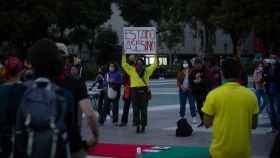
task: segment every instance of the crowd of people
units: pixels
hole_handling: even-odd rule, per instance
[[[99,91],[97,106],[97,112],[94,111],[85,81],[81,77],[81,66],[78,59],[49,39],[42,39],[34,44],[29,50],[29,57],[23,61],[13,55],[6,58],[0,68],[0,74],[3,78],[0,88],[0,99],[1,103],[0,110],[0,158],[7,158],[11,156],[15,158],[31,158],[44,157],[58,158],[62,157],[85,158],[87,148],[95,146],[99,139],[99,132],[98,125],[103,125],[110,117],[115,126],[122,127],[127,126],[130,107],[133,109],[132,122],[137,134],[145,133],[148,122],[148,102],[153,97],[149,85],[150,78],[159,65],[157,60],[148,67],[142,59],[130,54],[127,60],[127,55],[123,53],[120,66],[116,63],[109,63],[107,67],[98,67],[96,80],[89,89],[96,87]],[[266,111],[271,122],[272,134],[280,131],[280,74],[280,61],[279,56],[273,54],[267,59],[257,61],[253,76],[254,91],[248,89],[248,76],[238,57],[217,58],[213,57],[207,58],[196,57],[188,61],[183,61],[177,75],[177,85],[179,92],[179,98],[180,106],[179,115],[183,120],[186,116],[186,105],[188,100],[193,124],[198,124],[198,127],[213,127],[213,140],[210,149],[211,156],[215,158],[221,157],[234,158],[241,155],[245,158],[250,157],[250,130],[257,127],[257,116],[266,117]],[[124,102],[122,118],[119,120],[119,105],[121,96]],[[85,136],[81,131],[85,128],[89,129],[91,134]],[[201,119],[196,119],[198,114]],[[123,85],[123,96],[121,95]]]
[[[5,73],[3,73],[5,78],[3,82],[0,86],[0,98],[1,102],[0,111],[0,149],[0,158],[7,158],[11,157],[16,158],[39,158],[37,157],[56,158],[68,157],[77,158],[83,158],[87,157],[86,148],[93,146],[98,142],[99,136],[97,116],[92,107],[90,99],[87,92],[87,88],[83,80],[80,79],[80,65],[75,58],[56,45],[53,41],[46,39],[42,39],[34,44],[30,49],[28,53],[29,55],[27,60],[23,61],[15,56],[8,56],[3,65]],[[86,116],[87,120],[86,128],[90,130],[93,136],[88,139],[84,139],[81,134],[81,116]]]
[[[199,127],[203,126],[203,112],[201,112],[201,109],[208,93],[211,91],[227,82],[227,80],[223,79],[221,65],[223,58],[214,58],[212,57],[204,59],[199,57],[191,59],[190,61],[184,61],[181,66],[181,68],[177,76],[177,86],[179,90],[180,112],[179,111],[180,117],[184,118],[186,111],[186,103],[188,100],[190,107],[190,111],[192,118],[192,123],[194,124],[198,123],[196,116],[198,111],[202,122],[197,126]],[[278,74],[280,69],[279,60],[279,56],[273,54],[266,59],[259,60],[254,62],[255,67],[252,78],[253,83],[253,87],[249,87],[248,83],[249,77],[245,70],[240,62],[240,59],[233,57],[235,59],[239,62],[240,67],[240,77],[235,81],[248,88],[254,88],[254,90],[258,100],[258,104],[260,105],[260,117],[269,117],[271,121],[272,130],[268,132],[276,133],[279,129],[279,123],[280,109],[278,104],[280,103],[277,96],[279,93],[279,85],[280,78]]]
[[[110,63],[107,69],[101,66],[98,70],[98,75],[95,81],[92,86],[92,88],[96,86],[99,91],[99,95],[97,109],[99,113],[99,121],[100,125],[103,125],[107,119],[107,117],[110,118],[112,110],[112,123],[116,126],[122,127],[127,126],[130,107],[132,104],[133,116],[133,126],[136,126],[136,133],[144,133],[147,125],[147,114],[148,102],[151,96],[151,92],[149,88],[149,80],[153,73],[157,67],[157,62],[147,67],[146,67],[145,63],[142,58],[137,58],[133,55],[129,56],[128,63],[127,61],[125,53],[122,58],[121,65],[123,71],[114,63]],[[122,117],[119,124],[119,104],[121,96],[121,88],[124,84],[123,97],[124,105]]]
[[[192,118],[192,123],[194,124],[198,123],[196,116],[198,111],[201,122],[197,127],[203,127],[203,113],[201,109],[208,93],[210,91],[221,85],[222,79],[219,59],[215,58],[211,58],[208,60],[204,60],[201,58],[197,57],[189,61],[184,61],[179,72],[177,76],[177,86],[179,90],[180,112],[180,117],[184,118],[186,111],[186,105],[187,99],[190,106],[190,110]]]
[[[12,158],[33,158],[44,157],[59,158],[63,157],[82,158],[86,157],[86,148],[95,146],[99,138],[98,122],[102,126],[112,111],[112,124],[122,127],[127,125],[130,106],[132,103],[133,111],[133,125],[136,126],[136,133],[144,133],[147,125],[147,112],[148,102],[151,96],[150,90],[148,86],[149,80],[151,76],[157,67],[157,62],[147,67],[142,59],[134,56],[129,57],[128,64],[124,53],[121,64],[123,70],[115,63],[109,63],[107,68],[99,68],[96,80],[93,86],[97,85],[98,89],[101,89],[99,96],[97,109],[98,114],[94,111],[85,81],[81,77],[81,66],[78,59],[74,55],[70,55],[64,47],[48,39],[42,39],[35,43],[29,50],[27,59],[23,61],[14,55],[8,56],[2,66],[1,73],[3,81],[0,87],[0,98],[1,102],[0,111],[0,158]],[[119,121],[119,102],[121,95],[121,89],[123,82],[125,85],[123,98],[125,103],[124,111],[120,124]],[[82,135],[85,129],[89,130],[91,134]]]

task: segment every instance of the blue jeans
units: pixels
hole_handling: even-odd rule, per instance
[[[256,94],[258,101],[258,103],[260,108],[260,112],[261,114],[266,107],[265,100],[265,93],[264,89],[258,89],[256,90]]]
[[[186,92],[181,91],[179,92],[180,104],[180,115],[181,117],[185,117],[186,111],[186,107],[187,99],[188,99],[190,106],[190,108],[191,116],[194,117],[196,116],[196,113],[195,100],[191,92],[190,91],[186,91]]]
[[[280,97],[279,99],[280,95],[280,94],[269,94],[268,97],[269,95],[269,100],[270,102],[268,110],[271,123],[272,128],[280,130]]]

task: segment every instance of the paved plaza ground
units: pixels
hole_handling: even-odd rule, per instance
[[[126,127],[114,127],[109,119],[102,128],[101,126],[101,136],[100,143],[126,144],[141,144],[164,145],[180,146],[193,147],[208,147],[211,142],[211,129],[199,128],[194,127],[194,132],[191,137],[183,138],[179,138],[175,137],[176,122],[179,118],[179,110],[178,93],[175,80],[160,80],[156,81],[151,81],[151,86],[153,97],[150,103],[149,108],[149,124],[146,133],[138,135],[135,132],[135,128],[131,124],[131,114],[130,117],[130,124]],[[259,127],[255,130],[253,132],[252,146],[253,150],[253,158],[267,158],[274,138],[274,135],[266,133],[269,129],[269,122],[268,118],[262,117],[259,121]],[[191,121],[190,115],[189,108],[187,108],[187,118]]]

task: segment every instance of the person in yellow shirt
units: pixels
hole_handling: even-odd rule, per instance
[[[250,90],[242,86],[237,82],[236,82],[239,78],[241,73],[240,70],[239,62],[232,58],[227,58],[222,63],[222,70],[225,83],[221,86],[215,89],[209,93],[202,109],[204,113],[204,123],[207,128],[213,127],[212,142],[210,149],[210,154],[212,158],[251,158],[251,130],[257,128],[257,116],[259,109],[257,99],[254,93]]]
[[[127,74],[129,75],[131,82],[130,86],[131,88],[131,97],[133,108],[134,106],[136,111],[135,114],[136,114],[135,119],[135,123],[137,127],[136,133],[144,133],[147,125],[147,110],[150,92],[148,83],[149,83],[150,76],[151,76],[156,69],[158,64],[157,57],[155,57],[155,63],[147,67],[146,67],[143,60],[139,58],[135,66],[133,66],[127,63],[125,54],[123,54],[122,57],[122,67]]]

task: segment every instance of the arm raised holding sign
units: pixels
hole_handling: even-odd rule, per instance
[[[122,56],[122,64],[121,62],[122,66],[122,67],[126,73],[130,76],[132,76],[135,70],[135,69],[132,65],[128,64],[126,58],[126,54],[123,53]]]
[[[150,77],[157,68],[158,66],[158,59],[156,54],[155,53],[154,59],[154,63],[146,68],[147,76]]]

